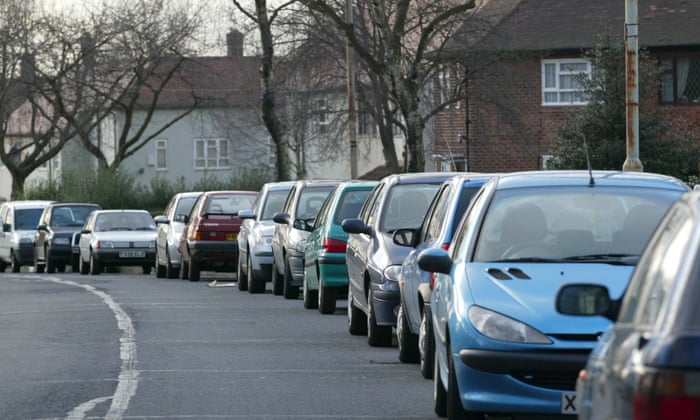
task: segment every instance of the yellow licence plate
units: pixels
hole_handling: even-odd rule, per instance
[[[227,232],[226,235],[226,240],[236,240],[237,238],[237,233],[233,232]]]

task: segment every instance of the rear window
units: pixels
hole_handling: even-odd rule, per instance
[[[345,191],[339,200],[336,212],[333,220],[333,224],[340,225],[344,219],[357,218],[361,209],[367,198],[371,194],[371,189],[367,190],[363,190]]]
[[[235,195],[214,195],[210,196],[206,204],[204,213],[209,214],[222,214],[233,215],[237,214],[240,210],[252,208],[252,205],[256,197],[255,195]]]
[[[398,229],[408,228],[415,229],[421,225],[429,207],[435,195],[440,187],[440,184],[400,184],[395,186],[388,192],[383,211],[382,217],[379,223],[379,230],[383,232],[392,232]]]
[[[302,190],[297,205],[296,212],[296,219],[312,219],[316,217],[323,203],[335,186],[324,186],[322,187],[319,186],[315,187],[308,187]]]
[[[28,209],[16,209],[14,215],[15,219],[14,222],[14,226],[16,230],[31,230],[36,229],[42,213],[43,213],[43,208],[30,208]]]

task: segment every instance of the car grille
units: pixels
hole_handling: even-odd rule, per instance
[[[512,377],[520,381],[529,385],[543,388],[568,391],[574,390],[576,385],[576,380],[578,376],[578,372],[572,372],[518,372],[510,374]]]

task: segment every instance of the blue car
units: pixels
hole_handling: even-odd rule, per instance
[[[490,177],[490,175],[476,174],[459,174],[449,179],[442,184],[428,210],[422,225],[417,229],[405,229],[394,232],[394,241],[399,245],[412,247],[402,264],[399,279],[401,298],[396,327],[396,332],[400,361],[408,363],[420,362],[421,374],[428,379],[433,377],[433,343],[430,319],[431,274],[418,268],[417,256],[424,250],[433,247],[441,247],[445,250],[450,245],[455,229],[476,193]],[[401,242],[406,238],[411,238],[407,243]]]
[[[602,171],[534,171],[495,176],[480,190],[458,227],[449,250],[434,248],[423,251],[419,257],[420,269],[437,273],[431,298],[432,320],[435,344],[434,374],[436,414],[453,418],[481,418],[485,415],[576,415],[575,387],[578,374],[601,335],[612,324],[609,318],[566,315],[557,311],[555,303],[558,292],[563,286],[594,281],[607,287],[612,300],[621,298],[643,249],[654,229],[673,202],[690,188],[673,177],[647,173]]]

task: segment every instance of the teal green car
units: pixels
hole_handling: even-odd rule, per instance
[[[378,183],[374,181],[346,181],[339,184],[329,195],[321,207],[317,216],[309,228],[310,233],[306,239],[303,287],[303,297],[304,307],[308,309],[318,308],[320,313],[327,314],[335,312],[337,296],[346,297],[348,282],[348,277],[346,265],[346,246],[348,235],[341,227],[342,220],[350,218],[356,218],[370,193]]]

